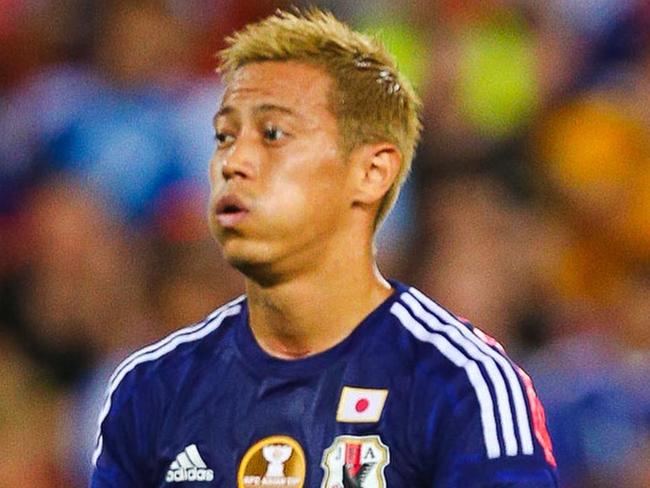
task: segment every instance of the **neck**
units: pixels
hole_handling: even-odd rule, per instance
[[[270,285],[248,278],[246,282],[251,329],[260,346],[270,354],[282,358],[300,358],[321,352],[337,344],[347,337],[363,319],[392,293],[390,286],[377,270],[371,248],[361,256],[348,256],[335,260],[327,266],[322,266],[276,280]]]

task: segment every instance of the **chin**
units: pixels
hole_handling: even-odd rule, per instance
[[[229,264],[249,278],[261,282],[266,282],[273,281],[272,263],[274,262],[273,256],[265,246],[257,245],[253,243],[244,241],[241,239],[228,238],[230,239],[220,240],[223,255],[225,259]]]

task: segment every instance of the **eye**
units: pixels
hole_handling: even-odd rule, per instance
[[[217,147],[220,148],[226,146],[231,143],[235,139],[233,138],[235,137],[230,134],[223,132],[216,131],[215,134],[215,139]]]
[[[264,135],[265,139],[269,141],[274,142],[279,140],[285,136],[285,132],[280,128],[276,126],[269,126],[264,129]]]

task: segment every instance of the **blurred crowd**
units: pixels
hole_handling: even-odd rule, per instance
[[[378,238],[380,263],[385,274],[416,285],[499,340],[533,377],[546,410],[563,488],[650,487],[650,88],[650,3],[644,0],[356,0],[311,1],[385,41],[424,100],[424,134],[409,181]],[[222,89],[213,58],[228,33],[290,2],[259,0],[0,0],[0,457],[3,461],[0,487],[85,487],[105,382],[118,361],[131,351],[201,317],[243,290],[243,278],[227,266],[209,236],[204,216],[208,191],[207,163],[214,146],[211,123]]]

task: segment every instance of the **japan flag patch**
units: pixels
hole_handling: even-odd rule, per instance
[[[344,423],[371,423],[378,422],[381,416],[388,393],[388,390],[384,389],[358,388],[345,386],[342,390],[337,412],[336,421]]]

